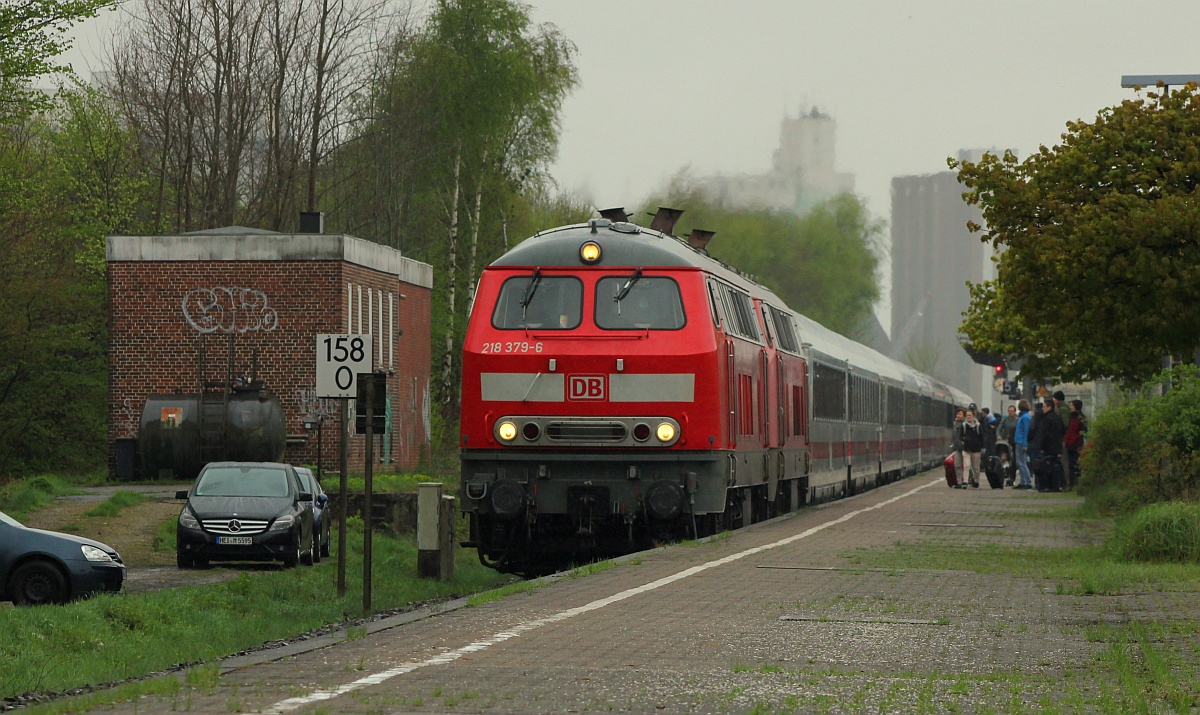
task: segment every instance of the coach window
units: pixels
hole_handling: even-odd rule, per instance
[[[496,329],[515,329],[568,330],[580,326],[582,309],[582,282],[574,276],[547,276],[538,271],[528,275],[512,277],[503,282],[491,322]]]
[[[604,277],[597,281],[595,297],[595,321],[598,328],[613,330],[677,330],[685,326],[686,321],[679,287],[674,279],[665,277],[648,277],[636,272],[632,275]]]

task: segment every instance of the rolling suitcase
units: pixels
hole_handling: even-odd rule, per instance
[[[947,485],[952,488],[956,486],[957,480],[955,462],[955,456],[953,453],[945,459],[943,463]]]

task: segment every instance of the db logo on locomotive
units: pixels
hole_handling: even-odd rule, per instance
[[[575,401],[602,401],[606,399],[606,379],[604,375],[570,375],[568,382],[568,399]]]

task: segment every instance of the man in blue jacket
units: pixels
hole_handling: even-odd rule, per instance
[[[1017,420],[1013,438],[1015,444],[1016,464],[1020,479],[1020,483],[1013,488],[1027,490],[1032,488],[1031,477],[1027,461],[1028,435],[1031,418],[1029,412],[1030,406],[1027,400],[1021,399],[1018,404],[1019,416]]]

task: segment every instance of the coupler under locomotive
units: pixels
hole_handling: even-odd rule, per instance
[[[657,457],[641,452],[623,461],[615,454],[519,454],[488,452],[463,454],[460,505],[470,517],[470,540],[462,544],[477,549],[481,563],[498,570],[530,577],[550,573],[577,564],[651,548],[656,544],[707,535],[711,521],[702,515],[723,511],[725,502],[725,478],[713,453],[692,454],[675,452]]]

